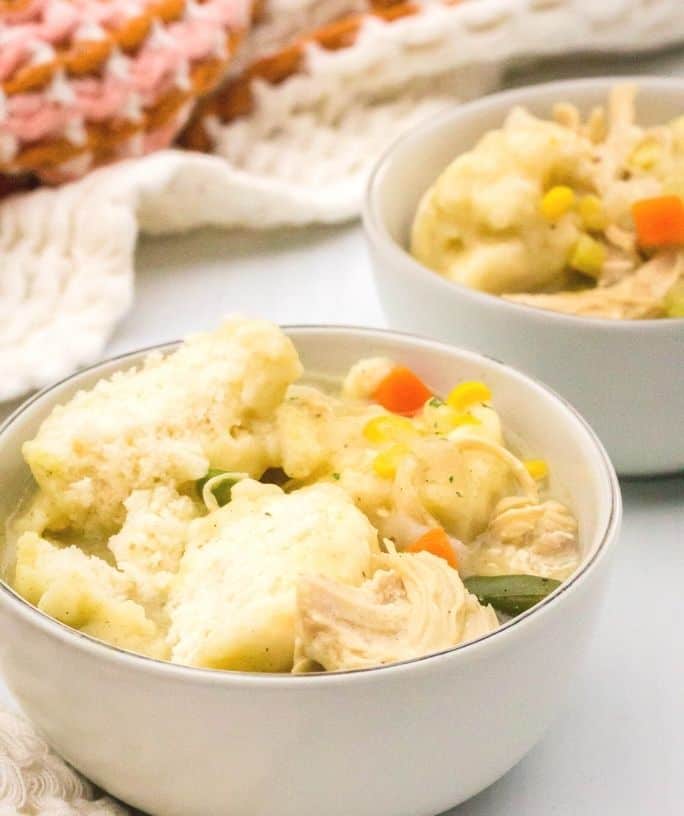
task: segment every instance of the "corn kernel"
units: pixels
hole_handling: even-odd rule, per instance
[[[575,203],[575,194],[570,187],[563,185],[557,185],[550,189],[542,198],[540,204],[540,212],[548,221],[555,221],[571,210]]]
[[[401,461],[410,451],[406,445],[396,444],[379,453],[373,460],[373,469],[378,476],[389,479],[394,477],[397,469]]]
[[[456,386],[449,394],[447,398],[448,405],[459,411],[463,411],[469,406],[475,403],[486,402],[490,401],[492,396],[490,389],[483,382],[477,381],[465,381]]]
[[[363,435],[370,443],[377,444],[405,441],[417,435],[417,430],[409,418],[391,414],[381,414],[371,419],[363,428]]]
[[[653,140],[649,140],[642,143],[633,150],[629,158],[628,163],[635,168],[647,171],[653,169],[661,159],[662,151],[660,144]]]
[[[605,260],[605,249],[602,244],[587,235],[582,235],[571,252],[568,261],[570,266],[574,269],[586,275],[593,277],[598,277]]]
[[[597,195],[589,194],[582,197],[579,202],[578,209],[581,220],[585,229],[593,231],[599,231],[606,228],[608,221],[602,202]]]
[[[666,316],[672,318],[684,318],[684,281],[679,280],[669,291],[665,297],[664,303]]]
[[[546,461],[541,459],[537,460],[527,460],[523,462],[524,466],[532,478],[536,480],[543,480],[548,476],[549,470]]]

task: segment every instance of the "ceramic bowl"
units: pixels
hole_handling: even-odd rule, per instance
[[[410,365],[440,393],[462,378],[486,381],[507,429],[550,463],[553,493],[571,505],[579,520],[582,555],[579,570],[542,603],[485,637],[445,652],[386,667],[324,675],[266,675],[187,668],[121,651],[77,632],[44,615],[0,582],[0,668],[16,700],[55,749],[68,761],[105,790],[153,816],[316,816],[425,816],[441,812],[477,793],[505,773],[539,740],[556,715],[583,656],[598,613],[611,550],[620,530],[621,502],[615,473],[599,441],[578,413],[544,386],[493,360],[427,340],[374,330],[308,327],[287,329],[309,371],[341,374],[362,355],[386,355]],[[140,362],[145,352],[136,352],[90,368],[39,394],[14,413],[0,430],[0,512],[6,518],[31,480],[20,450],[52,407],[101,378]]]
[[[555,102],[570,101],[585,113],[596,105],[605,104],[612,86],[630,80],[640,87],[637,103],[639,123],[652,124],[667,122],[684,111],[684,79],[643,78],[605,78],[549,83],[493,95],[448,111],[415,127],[391,146],[380,159],[369,182],[364,209],[364,221],[379,296],[391,325],[480,351],[533,374],[570,400],[595,428],[621,475],[638,476],[672,473],[684,470],[684,434],[680,431],[684,405],[684,319],[618,321],[570,316],[521,305],[453,283],[415,261],[407,250],[411,223],[421,196],[453,158],[472,148],[485,132],[500,127],[511,108],[521,104],[537,115],[548,117]]]

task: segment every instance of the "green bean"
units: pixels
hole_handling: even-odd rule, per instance
[[[472,576],[464,580],[465,587],[478,598],[481,603],[490,604],[498,611],[514,616],[530,608],[539,602],[558,587],[561,582],[557,580],[531,575],[499,575],[497,576]]]

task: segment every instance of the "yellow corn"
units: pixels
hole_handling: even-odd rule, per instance
[[[602,244],[592,238],[588,235],[582,235],[572,250],[568,261],[570,266],[574,269],[586,275],[593,277],[598,277],[605,260],[605,249]]]
[[[491,392],[487,385],[479,381],[466,381],[461,383],[451,390],[447,398],[447,404],[458,411],[463,411],[472,404],[490,401],[492,396]]]
[[[549,469],[545,460],[537,459],[539,460],[526,460],[522,463],[532,478],[536,480],[544,480],[548,475]]]
[[[642,143],[633,150],[629,158],[628,163],[633,167],[646,171],[650,170],[658,164],[662,155],[662,150],[660,144],[653,140],[649,140]]]
[[[417,435],[417,431],[410,419],[401,416],[390,414],[381,414],[371,419],[363,428],[363,435],[370,442],[374,444],[381,444],[391,442],[405,441]]]
[[[551,188],[542,198],[539,206],[541,214],[549,221],[556,221],[572,209],[575,203],[575,194],[570,187],[563,185],[558,185]]]
[[[669,291],[665,297],[665,310],[667,317],[674,318],[684,318],[684,281],[680,280]]]
[[[582,197],[579,202],[578,209],[583,226],[588,230],[595,231],[603,230],[607,225],[607,217],[602,202],[597,195],[589,194]]]
[[[395,444],[378,454],[373,461],[373,469],[378,476],[389,479],[394,477],[397,469],[401,461],[410,451],[406,445],[399,444]]]

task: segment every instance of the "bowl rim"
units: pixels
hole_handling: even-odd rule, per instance
[[[379,199],[379,191],[385,172],[399,149],[409,142],[419,142],[447,123],[456,127],[463,117],[473,118],[494,108],[503,108],[502,117],[515,105],[528,103],[535,95],[566,94],[556,101],[573,103],[572,94],[587,90],[604,88],[607,93],[618,84],[635,84],[638,91],[667,88],[681,91],[684,103],[684,77],[669,77],[654,75],[610,75],[598,77],[556,80],[531,84],[489,94],[474,100],[453,106],[424,118],[389,143],[375,161],[365,186],[362,205],[362,222],[368,241],[390,254],[392,261],[405,267],[419,284],[423,282],[438,289],[445,297],[456,296],[483,306],[498,307],[535,321],[556,321],[567,326],[588,327],[609,331],[625,331],[668,332],[680,330],[684,323],[684,318],[660,318],[619,320],[601,317],[571,315],[556,311],[508,300],[500,296],[471,288],[446,278],[415,259],[410,252],[393,239],[387,229]]]
[[[501,625],[496,629],[471,641],[414,658],[367,668],[297,674],[262,673],[188,666],[126,650],[74,629],[50,616],[30,603],[0,576],[0,603],[7,603],[11,613],[17,613],[43,630],[45,634],[87,652],[93,652],[101,657],[160,675],[200,683],[244,683],[255,686],[305,688],[312,684],[331,684],[377,678],[414,670],[446,660],[457,654],[474,655],[492,643],[499,644],[512,632],[519,633],[542,615],[564,595],[586,580],[595,567],[606,555],[618,537],[622,518],[622,500],[618,479],[608,454],[590,425],[568,401],[536,378],[492,357],[408,332],[341,324],[293,324],[280,326],[286,334],[342,332],[371,339],[375,337],[397,337],[427,351],[434,350],[447,351],[501,370],[544,392],[559,404],[566,414],[568,421],[576,423],[588,438],[600,463],[602,481],[607,488],[609,504],[604,527],[596,534],[597,542],[593,552],[568,579],[536,605]],[[152,352],[172,352],[183,340],[173,340],[147,346],[107,358],[83,368],[40,390],[16,408],[0,425],[0,449],[3,437],[17,420],[36,403],[73,380],[114,363],[124,363],[129,360],[135,364]]]

